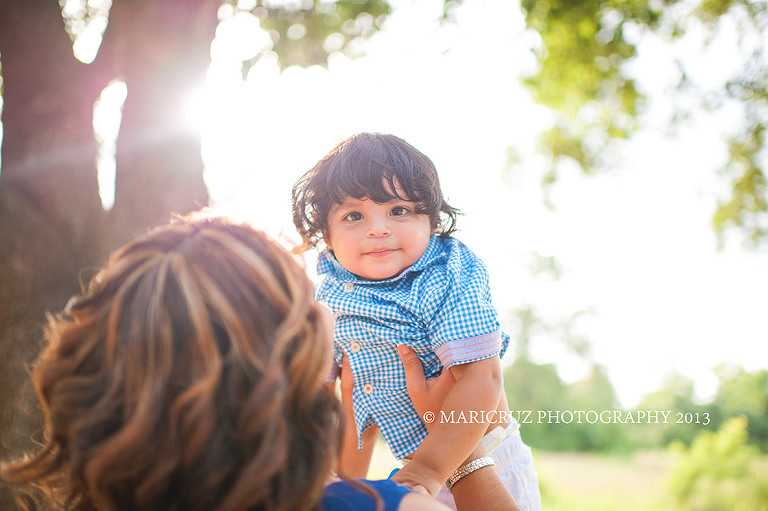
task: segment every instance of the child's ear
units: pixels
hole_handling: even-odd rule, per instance
[[[330,237],[327,231],[323,231],[322,234],[323,241],[327,250],[332,252],[333,250],[330,239]]]

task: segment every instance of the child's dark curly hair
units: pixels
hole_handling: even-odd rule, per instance
[[[358,133],[341,142],[298,180],[292,191],[292,209],[294,223],[303,240],[303,250],[315,247],[322,238],[328,227],[327,220],[330,209],[335,204],[341,204],[347,196],[358,199],[366,197],[380,204],[394,199],[407,200],[417,203],[416,212],[430,216],[431,226],[443,236],[448,236],[456,230],[456,218],[461,212],[447,203],[443,196],[435,166],[429,158],[404,140],[393,135],[373,133]]]

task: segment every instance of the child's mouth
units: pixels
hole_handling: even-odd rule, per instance
[[[377,250],[372,250],[364,253],[364,256],[365,255],[372,257],[384,257],[396,251],[394,250],[396,249],[375,249]]]

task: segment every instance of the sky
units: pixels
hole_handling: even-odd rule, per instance
[[[383,30],[365,44],[365,56],[354,60],[336,54],[326,68],[289,68],[280,74],[274,59],[265,55],[243,83],[240,79],[239,58],[265,45],[254,20],[242,16],[222,25],[212,48],[213,62],[205,90],[197,97],[195,115],[207,128],[203,135],[206,178],[216,210],[247,220],[289,242],[296,239],[290,219],[290,189],[295,180],[339,141],[358,131],[389,132],[404,138],[435,161],[448,202],[462,210],[457,237],[481,256],[489,267],[494,302],[507,329],[515,333],[512,310],[531,305],[548,324],[562,322],[578,311],[585,311],[572,324],[571,333],[590,341],[590,360],[605,366],[623,405],[631,406],[675,371],[694,379],[700,399],[710,398],[718,383],[712,369],[723,362],[754,370],[768,367],[764,346],[768,336],[768,268],[765,249],[747,249],[737,240],[720,249],[709,223],[717,201],[728,185],[716,172],[726,158],[722,129],[739,112],[727,111],[718,118],[702,114],[672,135],[663,126],[672,100],[664,94],[675,74],[669,48],[649,39],[632,68],[644,91],[654,99],[645,117],[646,127],[619,151],[615,168],[588,178],[577,168],[563,168],[550,196],[554,208],[545,207],[539,182],[544,164],[535,151],[535,135],[550,124],[550,114],[532,101],[519,79],[535,70],[536,34],[527,31],[516,3],[500,0],[466,0],[452,24],[438,24],[441,1],[393,2],[395,7]],[[556,332],[533,337],[530,355],[538,362],[556,364],[563,379],[571,382],[583,376],[589,364],[569,352]],[[692,65],[706,81],[712,69],[727,73],[734,63],[726,51],[714,49]],[[560,279],[530,272],[539,257],[555,257],[563,271]],[[519,163],[509,164],[509,150],[513,147]]]
[[[290,188],[296,180],[339,141],[358,131],[388,132],[404,138],[435,161],[447,201],[464,212],[456,236],[484,259],[490,271],[493,299],[506,330],[515,335],[514,310],[530,306],[546,324],[559,324],[580,313],[570,324],[570,335],[589,341],[588,358],[575,356],[565,346],[561,331],[540,332],[531,339],[530,354],[537,363],[553,363],[567,383],[583,377],[593,361],[605,367],[623,406],[635,406],[643,395],[657,389],[668,375],[678,372],[694,380],[699,399],[710,399],[718,383],[712,368],[724,362],[753,370],[768,368],[765,343],[768,339],[767,248],[747,249],[735,238],[720,249],[709,223],[718,199],[725,195],[729,183],[716,171],[725,161],[724,129],[733,125],[741,112],[729,107],[716,116],[700,113],[672,134],[665,125],[675,100],[666,91],[676,77],[675,57],[684,56],[693,77],[705,86],[715,84],[734,70],[733,43],[737,31],[727,26],[717,43],[704,51],[695,32],[675,48],[647,36],[629,70],[651,100],[642,121],[645,127],[617,151],[612,169],[587,177],[577,167],[562,167],[545,207],[540,181],[545,163],[535,150],[535,135],[551,124],[548,110],[534,104],[519,79],[537,69],[532,50],[538,43],[538,35],[526,29],[519,6],[507,0],[464,0],[452,23],[440,24],[441,0],[396,0],[383,29],[364,44],[364,56],[355,59],[333,54],[327,68],[290,68],[280,73],[274,55],[266,52],[243,82],[240,62],[269,48],[268,38],[254,18],[242,14],[222,23],[212,46],[212,65],[204,88],[189,94],[189,119],[202,127],[206,182],[214,210],[255,224],[288,244],[298,242],[290,218]],[[106,159],[102,166],[102,193],[108,206],[114,168]],[[531,270],[546,257],[556,259],[561,277]],[[122,101],[126,89],[119,84],[104,93],[105,103]],[[104,129],[116,129],[120,118],[104,114],[95,121]],[[312,275],[314,253],[306,261]],[[512,363],[512,351],[503,362]],[[510,164],[510,149],[517,161]]]

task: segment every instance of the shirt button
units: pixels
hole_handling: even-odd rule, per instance
[[[354,289],[354,283],[350,282],[346,282],[343,287],[344,292],[349,293],[351,293]]]
[[[370,384],[365,384],[362,389],[364,393],[368,394],[372,394],[373,390],[373,386]]]
[[[359,343],[355,342],[352,342],[350,346],[350,350],[354,353],[356,353],[360,351],[361,347]]]

